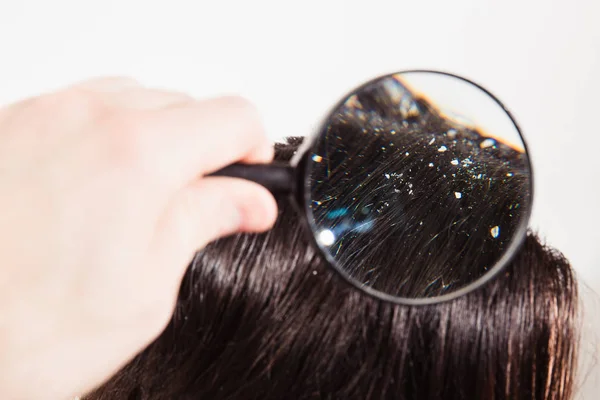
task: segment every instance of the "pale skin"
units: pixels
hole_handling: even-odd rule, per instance
[[[85,393],[103,382],[161,333],[170,319],[182,277],[194,253],[211,241],[235,232],[259,232],[270,228],[276,217],[276,203],[267,189],[246,180],[204,176],[233,162],[257,163],[268,162],[273,158],[272,146],[264,133],[255,109],[242,98],[228,97],[200,101],[183,94],[150,89],[126,78],[105,78],[85,82],[0,109],[0,399],[68,399]]]

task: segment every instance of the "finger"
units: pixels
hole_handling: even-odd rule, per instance
[[[133,78],[125,77],[102,77],[83,81],[73,84],[67,87],[50,93],[44,94],[40,96],[23,99],[13,104],[6,106],[5,110],[12,109],[25,106],[34,102],[41,97],[50,96],[70,91],[75,91],[90,92],[104,96],[111,94],[118,93],[127,90],[136,89],[140,89],[141,87],[140,83]]]
[[[223,97],[209,100],[183,103],[179,105],[149,112],[140,117],[138,122],[141,126],[130,134],[136,135],[135,142],[145,168],[149,165],[162,177],[178,185],[189,183],[201,176],[238,161],[259,162],[271,162],[273,155],[272,145],[266,136],[256,110],[250,103],[239,97]]]
[[[149,89],[138,87],[133,87],[121,91],[104,94],[104,98],[110,106],[122,108],[130,110],[153,110],[181,105],[195,101],[193,97],[183,93],[171,91],[155,89]]]
[[[75,84],[72,88],[79,90],[89,91],[101,95],[103,100],[110,106],[137,110],[162,108],[189,101],[193,101],[192,97],[186,94],[167,90],[144,88],[137,80],[127,77],[107,77],[93,79]]]
[[[79,82],[52,92],[47,93],[34,97],[23,99],[13,104],[7,105],[6,110],[13,110],[33,104],[41,98],[52,98],[56,100],[56,96],[61,96],[67,93],[79,92],[82,93],[91,93],[106,101],[108,95],[115,94],[132,89],[136,89],[140,90],[142,88],[138,81],[128,77],[101,77]],[[82,99],[78,98],[81,104]]]
[[[270,192],[262,186],[252,182],[240,179],[225,177],[208,177],[200,180],[184,189],[175,197],[170,208],[173,217],[186,224],[193,251],[218,238],[236,232],[259,232],[269,229],[275,221],[277,210],[277,206],[275,200]]]
[[[196,251],[215,239],[237,232],[259,232],[269,229],[275,221],[277,214],[277,205],[272,195],[260,185],[240,179],[223,177],[209,177],[198,181],[182,190],[175,196],[160,220],[154,238],[150,256],[160,269],[178,266],[184,269],[179,271],[181,275]]]

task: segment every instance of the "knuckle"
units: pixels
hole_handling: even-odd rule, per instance
[[[55,117],[62,117],[81,118],[85,119],[90,118],[98,114],[104,108],[101,100],[97,95],[80,89],[72,88],[59,92],[41,96],[32,103],[40,113],[46,114],[50,114]]]

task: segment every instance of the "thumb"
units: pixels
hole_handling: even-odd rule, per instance
[[[180,213],[187,221],[191,243],[195,250],[220,237],[237,232],[261,232],[267,230],[274,224],[277,214],[277,205],[271,193],[264,187],[248,180],[228,177],[208,177],[187,187],[175,201],[173,207],[179,210],[172,210]]]
[[[180,277],[195,253],[212,241],[236,232],[260,232],[268,229],[274,224],[277,214],[277,206],[275,200],[269,191],[258,184],[242,179],[226,177],[207,177],[195,182],[178,192],[169,205],[158,224],[150,251],[150,260],[162,271],[175,271],[175,266],[183,268]]]

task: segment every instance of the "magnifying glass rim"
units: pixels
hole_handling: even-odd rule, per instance
[[[485,88],[469,79],[444,71],[424,69],[412,69],[381,75],[366,82],[347,93],[325,116],[315,134],[306,139],[290,163],[297,170],[298,184],[298,191],[296,195],[296,201],[300,210],[304,214],[305,226],[309,229],[311,242],[320,250],[333,270],[343,278],[348,284],[377,299],[397,304],[413,306],[435,304],[452,300],[478,289],[494,278],[510,263],[525,240],[532,212],[534,197],[534,174],[530,155],[527,143],[518,124],[512,114],[498,98]],[[394,75],[410,74],[408,73],[431,73],[459,79],[480,89],[502,108],[513,124],[522,142],[526,158],[526,165],[529,171],[529,203],[505,253],[484,275],[462,288],[450,293],[434,297],[412,298],[391,295],[362,284],[345,272],[327,250],[317,240],[315,235],[316,229],[311,208],[310,167],[309,159],[318,139],[323,135],[331,118],[350,96],[360,91],[371,84]]]

